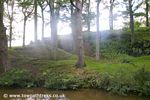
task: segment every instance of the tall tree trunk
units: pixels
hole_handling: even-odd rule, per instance
[[[51,24],[50,28],[51,26],[51,40],[52,46],[55,50],[57,47],[57,43],[58,45],[57,41],[58,43],[57,38],[57,19],[55,13],[54,15],[54,11],[51,10],[51,21],[50,26]]]
[[[25,41],[26,29],[26,24],[27,18],[28,17],[24,16],[24,20],[23,33],[23,47],[25,47]]]
[[[134,19],[132,7],[133,7],[132,2],[132,0],[129,0],[129,7],[130,19],[130,24],[131,36],[131,43],[134,43]]]
[[[57,37],[57,26],[59,14],[59,9],[59,5],[56,4],[55,6],[55,2],[57,1],[53,0],[46,0],[47,3],[49,7],[50,11],[50,21],[51,35],[51,44],[52,46],[54,59],[56,59],[56,54],[58,42]],[[58,7],[57,9],[54,7]]]
[[[83,68],[85,66],[84,57],[84,49],[83,42],[82,27],[82,0],[75,0],[76,4],[77,9],[76,7],[75,12],[75,23],[76,27],[75,25],[75,31],[77,40],[76,41],[77,46],[76,49],[77,47],[77,51],[78,59],[76,65],[77,68]]]
[[[59,14],[59,12],[58,8],[56,9],[54,9],[54,2],[51,7],[50,13],[51,12],[50,14],[51,18],[51,24],[50,22],[51,27],[50,25],[51,29],[51,41],[53,52],[54,59],[56,60],[57,57],[56,56],[57,51],[56,53],[58,44],[57,33],[57,26]]]
[[[148,28],[149,24],[149,5],[148,0],[145,0],[146,6],[146,10],[145,8],[146,12],[146,25]]]
[[[8,68],[8,51],[7,53],[8,49],[7,40],[6,32],[6,28],[4,26],[3,22],[3,18],[4,4],[3,6],[4,1],[2,0],[0,2],[0,72],[3,72],[7,70]]]
[[[88,13],[87,11],[88,17],[87,21],[88,33],[90,33],[90,16],[91,18],[90,14],[91,16],[90,9],[90,0],[88,0],[88,8],[87,6],[88,10]]]
[[[43,9],[41,10],[42,16],[42,39],[44,39],[44,23],[45,25],[44,18],[44,14]]]
[[[97,2],[97,11],[96,24],[97,28],[96,39],[96,60],[99,60],[100,58],[100,38],[99,25],[99,8],[100,0]]]
[[[13,19],[14,21],[13,17],[14,19],[14,7],[15,1],[13,0],[10,1],[8,1],[7,4],[7,8],[9,20],[9,46],[11,49],[12,41],[12,34],[13,36],[12,29]],[[9,8],[10,5],[10,10]]]
[[[57,49],[57,43],[58,45],[57,40],[57,21],[58,23],[57,19],[58,21],[57,17],[59,17],[55,14],[57,14],[57,9],[55,9],[55,0],[48,0],[50,1],[46,0],[47,4],[48,3],[50,11],[50,18],[51,22],[50,20],[51,35],[51,43],[52,47],[54,50]]]
[[[35,8],[34,11],[35,9],[34,14],[34,40],[36,43],[37,39],[37,36],[38,38],[37,33],[37,0],[34,0],[34,4]]]
[[[45,27],[44,29],[45,24],[44,26],[45,23],[44,18],[45,20],[44,15],[44,9],[47,8],[43,6],[45,5],[43,5],[45,1],[45,0],[40,1],[42,0],[37,0],[37,2],[40,8],[41,8],[42,20],[42,32],[41,36],[42,34],[41,39],[42,40],[44,39],[44,35]],[[47,1],[46,1],[47,3],[49,2]]]
[[[76,27],[75,22],[75,14],[72,4],[71,6],[71,27],[73,40],[73,53],[77,54],[75,53],[77,53],[77,48],[76,50],[77,45],[76,42],[77,40],[75,30],[75,25]]]
[[[109,15],[109,24],[110,30],[113,30],[113,12],[114,0],[110,0],[110,4]]]
[[[9,34],[9,48],[13,47],[11,46],[12,44],[12,20],[10,20],[10,24],[9,29],[10,27]]]

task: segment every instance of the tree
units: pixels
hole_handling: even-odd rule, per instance
[[[0,72],[3,72],[7,70],[8,68],[8,51],[7,53],[8,50],[7,43],[6,28],[4,26],[3,19],[4,5],[4,0],[1,0],[0,3]]]
[[[150,0],[144,0],[140,3],[143,4],[144,4],[145,7],[144,8],[145,11],[143,12],[138,12],[134,14],[136,18],[137,17],[145,17],[146,21],[145,24],[148,28],[149,24],[149,10],[150,4]],[[142,8],[143,8],[143,7],[142,6]]]
[[[32,14],[34,9],[33,8],[32,4],[32,0],[18,0],[19,4],[20,5],[18,6],[22,8],[22,12],[24,17],[23,32],[23,48],[25,45],[25,41],[26,27],[26,23],[28,19]]]
[[[89,0],[87,0],[87,27],[88,27],[87,31],[90,32],[90,21],[91,13],[90,9],[91,1]]]
[[[128,0],[129,8],[130,22],[130,27],[132,35],[131,39],[131,43],[134,43],[134,15],[133,10],[132,6],[133,8],[132,0]]]
[[[51,43],[54,50],[54,52],[57,48],[57,43],[58,45],[57,41],[58,43],[57,36],[57,26],[59,14],[60,6],[58,4],[57,0],[46,0],[48,7],[49,5],[50,13],[50,22],[51,36]]]
[[[52,46],[54,59],[56,59],[56,53],[58,44],[57,33],[58,29],[57,26],[60,15],[60,9],[64,2],[66,2],[66,0],[46,0],[48,7],[49,5],[50,13],[50,22],[51,36],[51,44]]]
[[[135,39],[134,34],[134,18],[135,12],[138,8],[139,10],[139,8],[142,4],[143,3],[135,0],[125,0],[123,1],[127,2],[127,12],[126,10],[127,14],[129,14],[130,19],[129,17],[130,20],[130,24],[131,36],[131,44],[135,43],[134,42],[134,37]],[[136,4],[138,5],[135,5]]]
[[[76,68],[83,68],[85,66],[84,55],[84,49],[83,42],[82,27],[82,12],[83,4],[83,0],[75,0],[75,5],[73,1],[74,0],[70,0],[71,5],[75,8],[75,11],[73,15],[74,17],[74,24],[73,22],[74,26],[73,24],[74,28],[74,32],[76,33],[74,33],[76,37],[75,39],[77,40],[73,41],[77,43],[75,43],[76,45],[76,50],[78,58],[76,65]]]
[[[74,16],[75,12],[74,8],[71,4],[71,27],[73,39],[73,52],[77,53],[77,48],[76,50],[77,45],[75,41],[78,40],[76,38],[75,27],[74,29],[75,25],[75,14]]]
[[[91,9],[91,0],[87,0],[83,1],[86,3],[83,5],[83,15],[82,13],[83,21],[83,26],[84,28],[84,24],[87,28],[87,32],[90,33],[92,20],[96,19],[95,18],[95,12],[92,12]]]
[[[34,40],[36,43],[38,35],[37,34],[37,20],[38,22],[37,15],[37,8],[38,4],[37,0],[34,0]]]
[[[99,8],[101,0],[97,0],[97,10],[96,23],[97,28],[96,39],[96,60],[99,60],[100,58],[100,40],[99,27]]]
[[[110,4],[109,15],[109,24],[110,30],[113,30],[113,18],[114,20],[113,12],[114,4],[115,0],[110,0]]]
[[[146,16],[146,26],[149,26],[149,12],[150,0],[145,0],[146,8],[145,9],[146,13],[145,18]]]
[[[14,10],[15,0],[8,0],[6,1],[7,7],[7,14],[9,21],[9,47],[11,48],[12,41],[12,37],[13,33],[11,32],[13,32],[13,28],[11,27],[13,27],[14,15]]]
[[[38,0],[38,5],[39,5],[41,9],[42,19],[42,40],[44,37],[44,23],[45,25],[44,18],[44,11],[47,5],[43,4],[45,3],[45,0]]]

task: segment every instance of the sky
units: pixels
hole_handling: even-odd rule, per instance
[[[16,37],[15,36],[16,39],[12,41],[12,46],[20,46],[22,45],[22,41],[23,25],[23,16],[19,9],[17,10],[18,12],[15,16],[15,17],[17,21],[18,22],[14,22],[13,24],[15,27],[15,33],[14,33]],[[104,7],[102,3],[100,5],[100,30],[108,30],[109,28],[109,18],[108,20],[109,15],[109,11],[108,9],[104,9]],[[26,44],[28,44],[32,41],[34,40],[34,21],[33,17],[28,20],[30,21],[27,21],[26,32]],[[71,33],[71,27],[70,29],[69,23],[66,23],[59,21],[58,26],[58,35],[66,35]],[[50,24],[47,24],[49,20],[49,13],[45,12],[44,11],[46,25],[45,26],[45,37],[50,37]],[[123,23],[124,19],[122,17],[118,17],[117,20],[114,21],[114,29],[119,29],[123,27]],[[42,30],[41,26],[41,22],[42,24],[41,18],[38,18],[38,39],[42,38],[41,37],[41,31],[42,33],[41,28]],[[93,1],[92,4],[91,10],[94,12],[96,11],[96,5]],[[91,31],[96,31],[96,25],[92,25],[94,26],[91,26]],[[116,7],[115,9],[114,7],[114,12],[118,12],[120,8],[121,7]],[[40,7],[38,10],[38,11],[40,15]],[[7,30],[7,33],[9,33],[9,30]],[[48,11],[48,8],[45,10]],[[97,22],[95,21],[94,21],[95,23]]]

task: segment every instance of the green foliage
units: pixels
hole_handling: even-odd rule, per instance
[[[69,90],[67,89],[75,90],[79,88],[83,88],[81,86],[81,84],[86,84],[81,82],[82,81],[78,81],[81,79],[77,79],[79,78],[74,76],[68,75],[64,76],[58,75],[60,76],[55,77],[57,76],[54,77],[53,75],[53,79],[51,76],[46,79],[45,83],[45,87],[50,89],[63,90]]]
[[[98,88],[108,90],[108,86],[110,82],[110,75],[107,73],[103,73],[99,76],[102,77],[98,80],[96,82]]]
[[[139,28],[141,25],[141,23],[137,21],[134,22],[134,27],[137,28]]]
[[[130,48],[130,34],[126,33],[123,33],[122,31],[118,33],[117,31],[115,32],[114,30],[114,32],[109,34],[105,41],[101,43],[101,49],[102,53],[127,53],[128,51],[129,46]]]
[[[132,78],[132,83],[130,85],[130,91],[136,93],[140,95],[150,95],[150,71],[146,71],[144,67],[140,68],[132,74],[133,80]]]
[[[87,88],[91,88],[104,89],[104,90],[119,94],[119,95],[123,95],[125,96],[129,94],[130,93],[134,93],[142,95],[150,95],[149,89],[150,83],[149,78],[150,80],[149,71],[145,71],[142,67],[140,68],[138,68],[135,72],[135,69],[131,72],[126,69],[125,71],[125,69],[117,68],[116,72],[114,72],[114,74],[107,72],[107,71],[99,73],[95,72],[84,71],[84,72],[77,74],[71,75],[62,73],[62,74],[57,75],[51,72],[47,73],[42,73],[47,76],[43,76],[46,77],[45,87],[52,89],[76,89]],[[141,84],[142,81],[142,86]]]
[[[63,83],[62,76],[58,76],[56,78],[56,76],[54,77],[53,78],[51,74],[47,79],[45,85],[45,87],[47,87],[51,89],[62,89],[63,87]]]
[[[43,76],[45,80],[45,85],[43,85],[47,88],[54,89],[76,89],[75,85],[73,84],[75,84],[75,80],[73,79],[71,75],[67,75],[64,73],[59,72],[61,73],[54,73],[49,71],[48,73],[48,71],[43,73],[44,76]]]
[[[150,72],[146,71],[145,72],[143,68],[140,69],[131,74],[129,75],[131,76],[126,77],[125,73],[122,71],[117,72],[115,75],[111,75],[107,73],[104,73],[100,75],[100,80],[96,82],[97,86],[96,88],[98,88],[113,92],[113,93],[117,93],[117,94],[126,96],[127,95],[132,92],[132,93],[136,93],[140,95],[150,95],[149,92],[150,94]]]
[[[140,32],[145,33],[146,33],[150,34],[149,31],[150,33],[150,27],[139,27],[135,29],[135,32],[142,33]],[[144,34],[143,33],[143,35],[144,35]]]
[[[113,60],[113,62],[117,62],[126,63],[130,63],[133,58],[133,57],[130,56],[125,54],[117,53],[114,52],[110,53],[103,53],[103,57],[108,60]],[[115,58],[115,59],[114,60],[114,58]]]
[[[150,41],[144,40],[146,41],[140,40],[138,40],[135,42],[134,43],[132,46],[131,54],[130,52],[129,54],[136,56],[146,55],[150,55]]]
[[[128,54],[133,56],[150,55],[150,32],[149,34],[150,29],[149,27],[145,27],[141,28],[139,27],[135,29],[135,41],[132,45],[131,42],[131,34],[128,34],[131,32],[125,31],[121,31],[123,32],[118,35],[116,31],[115,33],[109,35],[107,39],[107,41],[103,42],[101,45],[101,49],[102,53],[107,53],[105,52],[114,53],[123,53]]]
[[[73,79],[77,80],[77,86],[80,88],[97,88],[98,85],[97,82],[100,81],[101,78],[99,73],[92,73],[86,72],[82,74],[80,74],[74,77],[76,78]]]
[[[73,77],[72,74],[71,75],[73,69],[72,68],[74,67],[71,67],[66,64],[65,65],[66,61],[60,61],[62,62],[56,61],[58,62],[53,62],[49,63],[49,65],[42,68],[41,67],[42,75],[41,73],[42,80],[43,78],[45,82],[44,83],[44,87],[52,89],[76,89],[76,86],[73,84],[76,82]]]
[[[134,78],[137,82],[138,84],[142,86],[148,81],[150,81],[150,72],[146,71],[144,67],[142,68],[141,68],[136,72],[135,73]]]
[[[137,33],[135,35],[135,41],[133,45],[131,45],[131,50],[130,48],[131,52],[129,54],[136,56],[146,55],[150,55],[150,32],[149,34],[150,28],[148,27],[139,27],[141,28],[137,28],[136,31]]]
[[[134,13],[134,16],[137,17],[145,16],[146,14],[143,12],[137,12],[139,13]]]
[[[32,5],[32,0],[18,0],[19,4],[18,3],[19,7],[27,8]]]
[[[33,85],[31,79],[32,81],[31,74],[28,72],[30,71],[19,69],[13,69],[1,75],[0,82],[0,86],[8,86],[23,87],[31,87]]]
[[[138,27],[141,25],[137,22],[136,21],[135,36],[135,41],[132,45],[131,42],[131,33],[128,29],[124,30],[110,31],[102,31],[101,37],[100,50],[102,54],[105,53],[119,53],[128,54],[134,56],[149,55],[150,53],[150,32],[149,34],[150,28],[148,27]],[[87,34],[89,33],[85,33],[84,36],[85,44],[85,48],[88,48],[85,51],[86,54],[92,56],[94,56],[95,48],[95,34],[93,33]],[[89,51],[90,50],[92,51]]]

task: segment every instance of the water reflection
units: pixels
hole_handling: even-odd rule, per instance
[[[71,100],[64,96],[55,94],[55,96],[52,97],[52,96],[45,96],[45,97],[34,96],[33,95],[29,97],[25,98],[24,99],[26,99],[26,100]],[[63,94],[63,95],[65,95]],[[20,98],[21,99],[21,98]],[[22,98],[23,99],[23,98]]]
[[[15,89],[1,88],[0,91],[0,100],[150,100],[150,97],[143,97],[133,96],[129,96],[125,97],[111,94],[107,92],[97,90],[89,89],[74,91],[50,91],[46,89],[42,88],[25,89]]]
[[[28,98],[24,98],[27,100],[71,100],[66,98],[67,97],[59,97],[53,98],[53,99],[49,97],[41,98],[36,97],[32,98],[34,97],[30,97]],[[20,100],[21,100],[21,99],[20,98]]]

